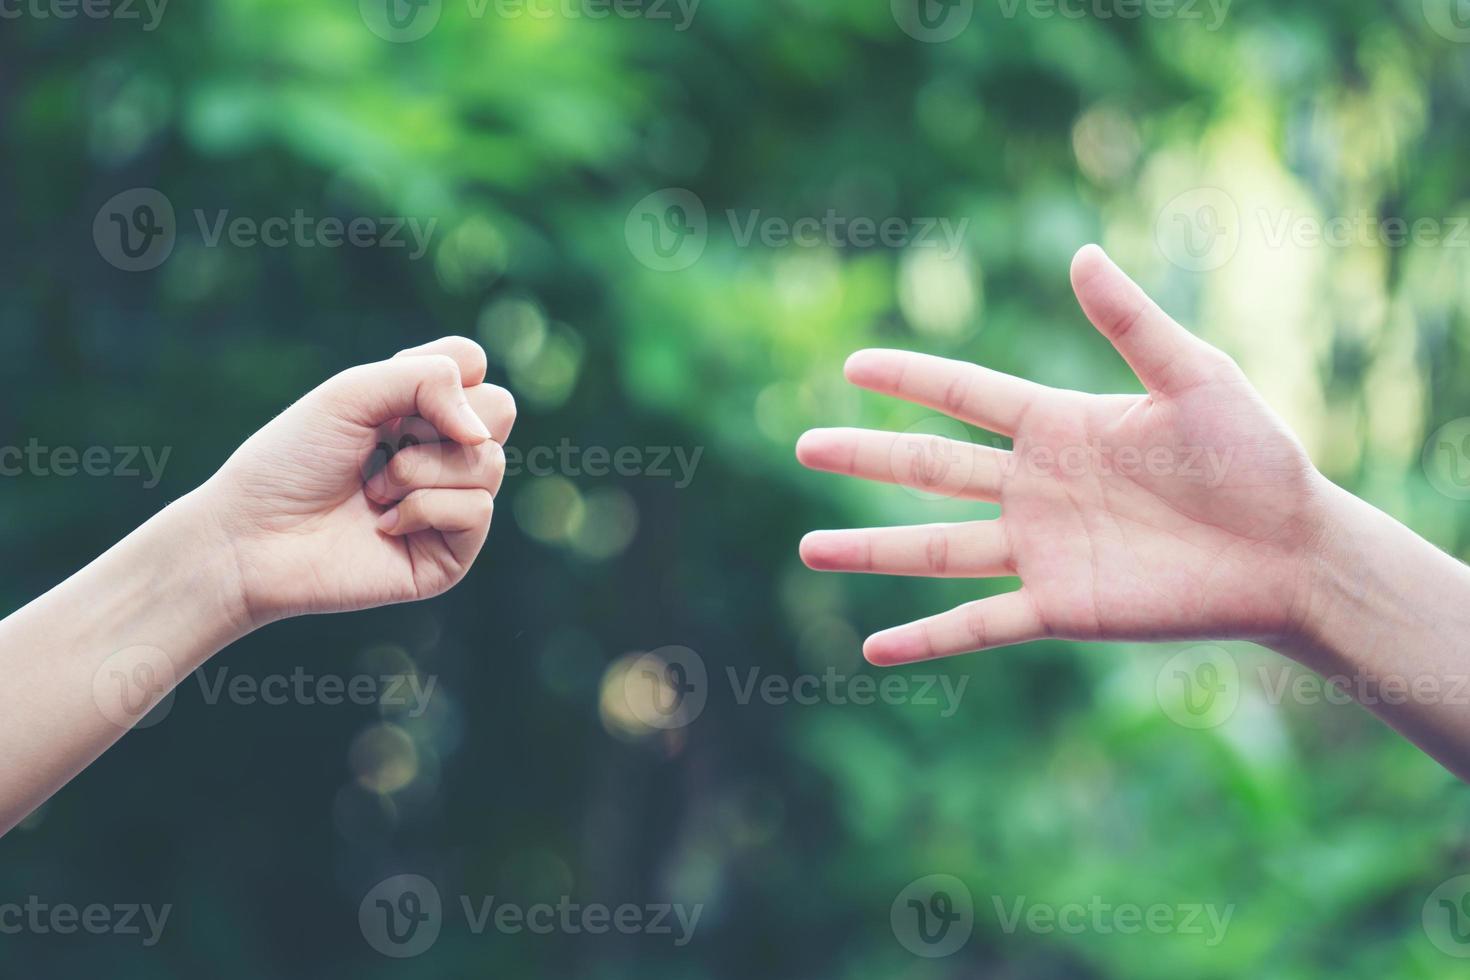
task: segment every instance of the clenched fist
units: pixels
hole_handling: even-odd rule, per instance
[[[515,401],[505,389],[485,383],[485,352],[471,340],[451,336],[404,352],[389,360],[350,368],[320,385],[251,437],[195,495],[203,511],[210,514],[238,568],[242,613],[249,628],[297,614],[343,611],[432,597],[461,581],[486,539],[505,464],[502,448],[515,420]]]

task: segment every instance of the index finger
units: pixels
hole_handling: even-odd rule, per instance
[[[483,348],[473,340],[460,336],[447,336],[416,347],[406,349],[394,355],[395,358],[442,355],[452,358],[459,366],[463,387],[472,388],[479,385],[484,381],[487,371],[487,359]]]
[[[845,372],[847,379],[858,386],[934,408],[956,418],[1006,436],[1013,435],[1029,406],[1054,389],[969,363],[901,350],[867,349],[855,353],[846,361]]]

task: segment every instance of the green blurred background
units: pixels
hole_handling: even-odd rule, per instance
[[[172,447],[164,478],[0,478],[3,609],[16,609],[210,474],[245,436],[331,372],[449,332],[479,337],[520,404],[517,446],[674,447],[701,455],[693,478],[562,473],[508,479],[485,556],[458,591],[418,606],[277,624],[237,644],[208,669],[252,677],[412,670],[438,684],[423,716],[369,706],[212,704],[188,681],[161,722],[132,734],[0,844],[0,901],[173,904],[156,947],[122,936],[0,935],[0,977],[125,977],[1437,977],[1463,973],[1420,921],[1430,891],[1469,868],[1466,789],[1355,706],[1273,704],[1259,674],[1286,669],[1270,653],[1231,645],[1241,675],[1228,717],[1202,729],[1173,722],[1160,669],[1182,649],[1045,643],[922,669],[969,685],[952,717],[924,704],[741,704],[726,675],[860,674],[863,635],[973,598],[988,585],[822,577],[799,566],[795,542],[809,528],[957,519],[986,509],[801,471],[791,446],[809,425],[934,426],[931,414],[845,389],[845,354],[872,343],[925,350],[1088,391],[1134,390],[1124,365],[1076,312],[1065,273],[1075,247],[1099,240],[1174,314],[1235,356],[1331,475],[1462,556],[1470,545],[1466,503],[1436,490],[1420,458],[1430,432],[1470,411],[1470,243],[1279,242],[1257,218],[1372,215],[1454,223],[1466,214],[1470,48],[1451,0],[1252,1],[1126,19],[1091,1],[1073,18],[1034,3],[935,6],[920,20],[899,0],[713,0],[597,19],[593,0],[553,8],[432,2],[406,32],[384,28],[384,3],[217,0],[126,18],[43,17],[32,0],[0,23],[0,444]],[[695,937],[472,934],[458,897],[704,906]],[[410,217],[435,224],[429,249],[209,246],[194,210],[217,216]],[[1025,901],[1234,906],[1227,936],[1005,931],[995,908]],[[820,217],[963,221],[963,248],[743,245],[725,216]],[[396,961],[375,953],[357,926],[359,901],[380,880],[403,872],[431,877],[447,906],[441,938],[421,957]],[[952,957],[915,958],[890,926],[890,906],[908,883],[933,872],[958,876],[974,895],[974,935]],[[708,669],[707,706],[686,728],[650,729],[627,696],[628,655],[672,645],[694,649]],[[177,211],[176,246],[157,269],[127,273],[106,262],[92,230],[104,202],[131,188],[156,188]],[[664,218],[671,187],[692,192],[709,214],[698,261],[663,272],[638,237],[643,212]],[[1202,187],[1216,211],[1185,210],[1200,232],[1235,221],[1227,250],[1199,263],[1169,231]]]

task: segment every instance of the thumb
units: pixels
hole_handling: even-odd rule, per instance
[[[1071,265],[1071,282],[1080,305],[1091,322],[1111,342],[1150,392],[1165,395],[1182,390],[1209,378],[1209,354],[1214,350],[1171,318],[1096,245],[1090,244],[1078,251]]]

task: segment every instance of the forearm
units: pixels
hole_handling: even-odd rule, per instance
[[[1470,569],[1376,508],[1332,485],[1325,492],[1329,519],[1300,636],[1284,651],[1326,676],[1347,678],[1366,706],[1462,778],[1470,780],[1470,606]]]
[[[6,832],[116,741],[171,688],[223,647],[248,631],[232,556],[195,496],[176,501],[70,579],[0,622],[0,673],[6,678],[0,738],[0,833]]]

